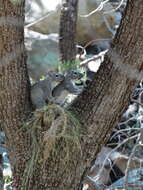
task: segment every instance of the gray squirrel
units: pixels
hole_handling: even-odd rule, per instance
[[[68,70],[66,74],[64,80],[62,81],[53,89],[52,94],[52,95],[55,99],[56,103],[60,104],[61,106],[64,102],[65,98],[69,93],[77,95],[81,93],[82,89],[77,86],[76,87],[75,80],[79,80],[85,75],[83,74],[82,73],[75,70]]]
[[[49,72],[46,78],[47,79],[41,80],[37,82],[33,85],[31,87],[31,100],[34,107],[35,108],[37,109],[41,108],[46,105],[47,102],[54,102],[54,99],[52,95],[52,90],[58,83],[63,81],[65,77],[64,76],[64,75],[57,72],[56,72],[50,71],[52,72]]]

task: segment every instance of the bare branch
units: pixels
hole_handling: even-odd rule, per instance
[[[131,161],[134,155],[136,150],[139,146],[143,146],[143,145],[139,144],[138,140],[136,144],[137,145],[135,145],[131,154],[127,163],[127,166],[125,172],[125,188],[124,186],[125,190],[129,189],[128,188],[128,174]]]
[[[132,136],[126,139],[122,142],[119,144],[118,145],[118,146],[113,149],[112,148],[112,152],[111,150],[110,152],[106,157],[101,168],[99,172],[99,176],[100,175],[103,169],[106,162],[109,158],[110,155],[116,150],[123,145],[129,141],[139,137],[139,134]]]
[[[109,11],[106,11],[102,14],[106,14],[114,12],[118,10],[122,5],[124,1],[125,0],[121,0],[120,4],[114,9],[113,9]]]
[[[81,17],[87,18],[88,17],[99,11],[101,11],[103,8],[105,3],[109,2],[109,0],[104,0],[106,1],[101,2],[99,6],[94,10],[89,13],[90,14],[82,15],[78,15]]]

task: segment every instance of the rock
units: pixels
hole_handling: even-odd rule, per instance
[[[54,0],[50,1],[40,0],[26,0],[25,9],[26,12],[25,19],[26,24],[28,24],[35,21],[40,18],[51,12],[55,10],[59,3],[60,4],[61,4],[61,0]]]
[[[49,71],[57,71],[58,69],[58,60],[59,56],[58,47],[58,34],[53,34],[45,35],[32,31],[25,29],[25,43],[27,51],[28,57],[27,66],[28,64],[28,71],[31,78],[36,81],[40,79],[42,76],[46,76]]]
[[[106,185],[109,183],[111,183],[110,173],[111,169],[111,164],[110,159],[106,159],[107,157],[107,156],[111,150],[110,148],[105,147],[104,146],[99,154],[98,152],[98,155],[94,164],[88,174],[89,178],[90,176],[94,182],[99,186],[100,186],[101,189]]]
[[[130,172],[129,171],[128,178],[128,189],[126,190],[139,190],[143,189],[143,182],[142,178],[143,174],[143,168],[139,168],[139,169],[134,170]],[[107,188],[105,189],[107,190],[114,189],[118,188],[116,189],[125,189],[125,177],[117,181],[113,184]]]
[[[99,38],[112,38],[115,33],[115,31],[114,27],[120,23],[121,17],[121,13],[119,12],[114,12],[116,11],[110,12],[110,11],[114,9],[113,8],[112,4],[108,2],[104,5],[102,10],[95,13],[88,17],[83,16],[81,15],[86,15],[97,8],[100,4],[103,1],[99,0],[93,0],[87,1],[79,0],[79,13],[77,29],[77,38],[79,43],[80,41],[80,44],[84,44],[91,40]],[[57,0],[53,2],[56,3],[51,6],[51,1],[49,6],[48,7],[48,2],[45,3],[45,1],[41,1],[40,0],[41,4],[38,3],[38,1],[32,0],[31,1],[31,8],[27,17],[26,18],[26,22],[30,22],[37,21],[32,24],[25,26],[32,30],[40,33],[47,34],[54,33],[58,33],[59,29],[60,6],[61,0],[57,1]],[[109,11],[109,12],[108,14],[102,14],[107,12]],[[44,16],[42,19],[40,19],[42,16]],[[37,19],[39,19],[40,20],[38,22]],[[44,17],[45,14],[48,14],[45,16]]]
[[[129,158],[129,157],[124,155],[119,152],[115,151],[113,151],[113,149],[107,147],[103,147],[100,153],[98,153],[96,160],[94,164],[90,170],[88,174],[88,175],[94,182],[97,185],[102,189],[106,185],[110,184],[115,181],[124,176]],[[133,171],[135,169],[140,167],[141,165],[142,160],[141,160],[137,158],[132,158],[130,164],[129,171]]]

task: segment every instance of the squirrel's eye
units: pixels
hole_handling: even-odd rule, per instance
[[[77,73],[75,70],[74,72],[75,76]]]

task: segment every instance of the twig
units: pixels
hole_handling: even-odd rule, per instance
[[[79,53],[79,55],[78,59],[81,61],[85,60],[85,57],[87,53],[86,54],[86,50],[85,47],[84,47],[80,45],[76,45],[77,48],[81,48],[82,51]]]
[[[120,128],[120,124],[121,125],[125,124],[126,125],[129,121],[133,119],[135,117],[132,117],[123,122],[121,122],[118,124]]]
[[[106,11],[102,14],[106,14],[114,12],[118,10],[122,5],[124,1],[125,0],[121,0],[120,4],[114,9],[113,9],[109,11]]]
[[[135,145],[131,154],[128,160],[127,165],[125,172],[125,187],[124,185],[125,189],[126,190],[128,189],[128,184],[129,186],[128,181],[128,174],[131,161],[134,155],[137,148],[137,147],[142,146],[143,146],[143,145],[139,144],[137,140],[137,142],[136,145]]]
[[[104,190],[124,190],[124,186],[122,185],[114,187],[109,187]],[[128,187],[134,188],[138,188],[143,189],[143,185],[132,184],[128,184]]]
[[[103,57],[107,52],[109,50],[106,50],[99,53],[99,54],[85,60],[81,62],[79,67],[86,67],[89,62],[99,60],[97,59],[101,59],[102,62]]]
[[[49,13],[35,21],[31,23],[26,25],[24,28],[28,28],[31,27],[31,26],[36,24],[47,18],[51,13],[56,12],[54,11],[53,11]]]
[[[78,15],[81,17],[87,18],[88,17],[99,11],[101,11],[103,8],[105,3],[109,2],[109,0],[104,0],[106,1],[101,2],[99,6],[94,10],[89,13],[90,14],[82,15]]]
[[[94,10],[89,13],[90,14],[82,15],[78,15],[81,17],[87,18],[88,17],[99,11],[101,11],[104,7],[104,3],[105,5],[108,1],[109,3],[109,0],[104,0],[106,1],[101,2],[99,6]],[[116,11],[121,7],[124,2],[124,0],[121,0],[120,4],[114,9],[107,11],[103,12],[103,14],[108,14]]]
[[[90,45],[94,43],[97,43],[103,41],[111,41],[113,39],[109,38],[102,38],[100,39],[92,40],[87,43],[84,47],[85,48],[86,48]]]
[[[123,129],[118,131],[113,135],[111,136],[110,140],[114,138],[114,137],[120,133],[128,131],[136,131],[136,130],[140,131],[142,129],[140,128],[130,128],[128,129]]]
[[[130,99],[130,101],[136,103],[141,106],[143,107],[143,104],[137,100],[133,99],[131,94]]]
[[[89,189],[94,190],[100,190],[100,187],[93,181],[91,177],[87,176],[86,177],[83,182],[83,183],[88,185],[89,187]]]
[[[106,161],[113,152],[123,145],[129,141],[134,139],[138,137],[140,135],[138,134],[133,136],[132,136],[126,139],[122,142],[119,144],[117,144],[119,145],[110,151],[110,152],[106,157],[101,168],[99,172],[99,176],[100,175],[103,169],[106,162]]]

